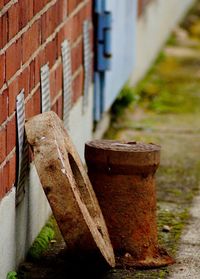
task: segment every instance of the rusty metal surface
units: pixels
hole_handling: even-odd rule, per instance
[[[114,255],[104,220],[97,200],[87,175],[79,157],[64,127],[62,122],[54,112],[46,112],[30,119],[25,126],[28,141],[34,152],[34,162],[44,190],[46,194],[62,234],[66,242],[69,251],[73,254],[82,254],[86,256],[99,249],[106,260],[111,266],[115,265]]]
[[[86,154],[87,164],[92,165],[93,171],[95,170],[112,173],[120,174],[145,173],[154,172],[157,168],[159,164],[160,160],[160,146],[153,144],[147,144],[132,142],[127,143],[123,142],[109,140],[95,140],[86,144]]]
[[[158,246],[158,242],[156,218],[156,200],[155,179],[154,175],[159,165],[160,159],[160,146],[152,144],[147,144],[132,142],[124,142],[104,140],[96,140],[87,143],[85,149],[85,157],[88,168],[88,173],[99,202],[108,227],[109,234],[118,260],[119,265],[139,267],[152,267],[163,266],[175,262],[167,253],[166,251]]]

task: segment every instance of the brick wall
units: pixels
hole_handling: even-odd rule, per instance
[[[25,117],[27,118],[40,113],[40,101],[41,97],[40,80],[40,69],[43,64],[49,63],[50,73],[51,108],[61,117],[63,112],[62,99],[62,72],[61,49],[61,43],[66,39],[70,40],[72,63],[72,78],[73,104],[82,95],[83,89],[84,68],[83,67],[83,40],[82,31],[83,21],[87,19],[91,21],[92,13],[92,0],[0,0],[0,198],[1,200],[14,185],[16,178],[16,97],[24,87],[25,93]]]

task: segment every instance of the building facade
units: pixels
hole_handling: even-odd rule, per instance
[[[114,101],[117,95],[127,80],[134,84],[142,77],[155,58],[164,42],[174,26],[183,16],[194,1],[190,0],[122,0],[39,0],[0,0],[0,278],[4,279],[9,271],[14,269],[24,258],[30,246],[50,215],[51,211],[40,184],[31,156],[27,151],[27,147],[24,138],[24,120],[44,111],[54,110],[62,119],[83,160],[84,143],[93,137],[93,122],[100,123]]]

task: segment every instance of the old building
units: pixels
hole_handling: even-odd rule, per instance
[[[5,279],[8,271],[14,269],[24,258],[28,249],[48,218],[51,212],[42,189],[33,163],[24,141],[24,120],[44,111],[53,110],[62,118],[82,158],[85,141],[93,137],[93,123],[98,122],[97,129],[104,130],[108,122],[104,122],[108,111],[120,90],[128,79],[133,85],[142,77],[155,58],[164,42],[174,26],[182,17],[194,1],[190,0],[127,0],[123,1],[119,0],[39,0],[0,0],[0,229],[0,278]],[[95,131],[95,134],[100,136],[102,132]]]

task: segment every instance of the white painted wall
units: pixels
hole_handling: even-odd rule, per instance
[[[44,225],[47,221],[51,213],[51,211],[45,195],[41,186],[37,172],[33,163],[31,163],[30,168],[29,176],[26,183],[25,192],[25,196],[22,202],[18,205],[16,209],[15,222],[15,227],[16,227],[15,231],[16,259],[15,261],[17,265],[23,260],[29,248],[40,231]]]
[[[15,207],[15,190],[13,187],[13,189],[0,203],[0,277],[1,279],[5,279],[6,275],[9,270],[13,270],[15,267],[16,248],[15,241],[15,220],[16,216]]]
[[[135,67],[130,79],[130,83],[133,85],[140,79],[141,79],[146,72],[147,71],[158,54],[158,53],[168,37],[173,28],[183,17],[188,10],[188,9],[196,0],[152,0],[147,6],[143,15],[139,19],[136,28],[136,60]]]
[[[93,121],[93,86],[90,86],[88,98],[88,104],[85,112],[83,114],[82,105],[82,96],[78,101],[73,107],[70,114],[69,125],[69,134],[72,140],[75,145],[78,152],[83,162],[84,160],[84,148],[85,142],[92,139]]]

